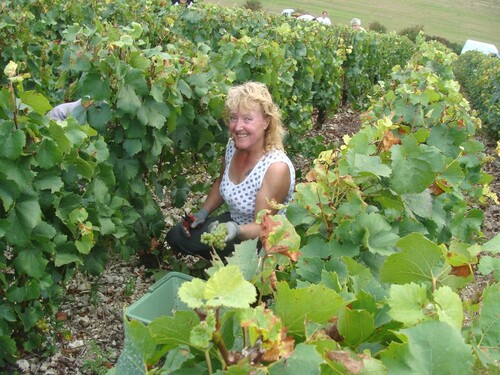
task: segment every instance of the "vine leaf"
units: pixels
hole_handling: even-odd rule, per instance
[[[20,156],[26,143],[26,140],[24,132],[20,130],[16,130],[13,122],[5,122],[0,129],[0,139],[2,139],[3,145],[0,149],[0,157],[4,157],[11,160],[14,160]]]
[[[483,251],[486,251],[491,252],[496,254],[500,253],[500,234],[497,234],[496,236],[487,242],[482,246]]]
[[[387,349],[381,354],[382,360],[387,369],[388,373],[403,375],[424,374],[472,374],[473,357],[471,347],[465,343],[459,331],[453,328],[448,323],[437,321],[429,321],[410,328],[400,330],[398,335],[403,343],[392,342]]]
[[[156,343],[165,345],[171,348],[181,345],[189,345],[191,332],[194,327],[200,322],[198,315],[193,311],[182,311],[180,310],[175,312],[173,316],[166,316],[168,315],[161,316],[155,319],[150,323],[149,328]]]
[[[38,195],[32,191],[25,191],[17,200],[7,218],[10,223],[10,229],[6,234],[7,240],[12,244],[21,246],[26,245],[29,241],[31,230],[42,220],[41,215],[41,209],[39,204]]]
[[[307,374],[321,374],[320,367],[324,361],[323,357],[319,354],[313,346],[305,344],[299,344],[292,353],[291,356],[286,359],[286,363],[284,359],[269,367],[270,373],[274,375],[284,375]]]
[[[124,319],[125,333],[124,348],[117,362],[115,372],[116,374],[131,375],[139,375],[148,373],[146,362],[146,354],[154,352],[156,343],[152,338],[148,327],[136,320],[128,321],[125,317]]]
[[[430,319],[424,312],[424,307],[428,304],[427,291],[427,286],[412,283],[402,285],[391,285],[390,294],[387,302],[390,307],[389,315],[395,320],[401,322],[406,326],[412,326]]]
[[[183,283],[179,289],[178,295],[182,301],[192,308],[199,308],[203,306],[217,307],[222,306],[238,308],[246,308],[256,301],[257,294],[254,286],[249,282],[245,280],[239,268],[233,265],[229,265],[216,271],[206,283],[200,279],[194,279],[188,282]]]
[[[353,309],[355,310],[345,309],[338,319],[337,325],[339,333],[341,334],[347,344],[353,347],[357,346],[364,342],[375,330],[374,317],[372,314],[365,310]]]
[[[441,271],[444,261],[441,248],[431,241],[427,239],[420,233],[412,233],[397,242],[395,245],[403,251],[389,256],[382,266],[380,273],[380,281],[389,283],[402,284],[413,282],[434,282]]]
[[[392,168],[393,172],[391,180],[391,186],[393,190],[400,194],[409,193],[419,193],[425,190],[434,181],[436,172],[441,172],[444,168],[444,164],[443,159],[437,148],[427,146],[424,144],[418,144],[415,138],[408,136],[404,140],[402,145],[394,145],[391,149]]]
[[[390,291],[390,295],[387,302],[391,309],[389,314],[393,319],[403,323],[406,326],[413,326],[427,320],[438,319],[441,321],[446,322],[459,331],[462,329],[462,324],[464,317],[462,303],[459,296],[448,286],[444,286],[434,291],[432,295],[433,301],[429,300],[427,293],[428,288],[424,285],[420,285],[413,283],[402,285],[392,285]]]
[[[270,215],[268,212],[260,216],[256,223],[261,223],[261,233],[260,238],[264,248],[268,254],[274,254],[278,253],[286,256],[296,262],[300,254],[298,251],[300,247],[300,237],[291,223],[282,215]]]
[[[447,286],[444,286],[434,291],[433,296],[435,301],[437,305],[436,307],[438,316],[440,321],[446,322],[456,329],[460,332],[462,328],[462,324],[464,319],[464,314],[462,305],[462,301],[457,293],[453,292],[451,288]]]
[[[305,323],[308,321],[319,323],[325,323],[338,314],[346,304],[343,298],[336,292],[323,285],[319,284],[312,285],[306,288],[294,289],[290,289],[289,285],[281,281],[277,286],[276,307],[276,313],[282,320],[285,326],[289,328],[289,333],[293,336],[304,336],[305,332]]]
[[[474,338],[476,351],[478,356],[485,365],[496,364],[497,366],[500,359],[500,307],[498,302],[500,299],[500,284],[498,283],[486,287],[483,293],[482,300],[481,314],[478,320],[474,322],[478,330],[479,334]]]
[[[22,102],[30,106],[35,111],[39,114],[43,115],[52,108],[48,100],[41,94],[34,91],[26,91],[18,93]]]

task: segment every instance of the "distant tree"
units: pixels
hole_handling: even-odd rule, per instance
[[[398,33],[399,35],[406,36],[412,41],[415,42],[418,35],[419,35],[420,31],[421,31],[425,30],[423,25],[414,25],[405,28]]]
[[[438,36],[429,36],[425,36],[426,41],[433,40],[437,41],[441,43],[457,54],[460,54],[463,44],[463,43],[452,42],[445,38]]]
[[[379,22],[377,21],[372,21],[368,26],[368,30],[380,33],[385,33],[387,32],[387,28]]]
[[[264,8],[263,7],[262,3],[258,0],[247,0],[243,6],[241,7],[254,11],[260,11]]]

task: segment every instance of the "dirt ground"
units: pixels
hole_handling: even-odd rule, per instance
[[[74,374],[105,374],[108,368],[114,366],[123,346],[123,316],[124,308],[140,298],[154,282],[153,275],[139,259],[135,258],[128,262],[117,260],[111,262],[104,273],[99,278],[79,275],[71,282],[66,299],[58,315],[59,333],[47,338],[55,347],[55,353],[48,357],[31,354],[26,356],[18,361],[18,371],[23,374],[67,375]],[[352,135],[359,130],[359,115],[348,108],[343,109],[323,126],[321,133],[330,141],[342,144],[342,137],[346,134]],[[495,177],[490,189],[500,197],[500,159],[494,152],[496,145],[486,138],[482,138],[487,154],[492,156],[483,169]],[[485,213],[484,232],[486,238],[491,238],[499,232],[500,208],[497,204],[483,207]],[[303,160],[297,168],[304,168],[311,161]],[[167,227],[177,219],[166,218]],[[12,367],[7,373],[15,373]]]

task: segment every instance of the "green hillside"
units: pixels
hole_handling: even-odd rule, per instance
[[[494,44],[500,48],[500,1],[496,0],[473,1],[469,0],[442,0],[438,1],[428,0],[415,1],[411,0],[381,0],[376,2],[367,0],[360,0],[356,1],[344,0],[329,1],[325,0],[313,0],[306,2],[300,1],[279,0],[270,2],[260,1],[266,11],[278,13],[285,8],[293,8],[318,17],[323,10],[328,10],[332,23],[347,25],[353,17],[360,18],[365,27],[376,20],[386,27],[388,31],[399,31],[410,26],[423,25],[425,32],[429,35],[437,35],[445,38],[453,42],[463,43],[467,38]],[[229,7],[241,7],[248,0],[203,0]]]

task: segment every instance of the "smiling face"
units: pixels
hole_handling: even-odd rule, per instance
[[[229,125],[230,135],[234,140],[236,148],[240,150],[250,151],[254,150],[259,152],[263,150],[264,146],[264,139],[266,130],[269,124],[269,118],[265,116],[258,106],[257,106],[252,109],[239,109],[235,112],[231,112],[229,116]]]

